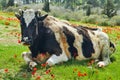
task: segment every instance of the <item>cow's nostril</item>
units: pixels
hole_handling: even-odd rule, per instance
[[[24,37],[23,39],[24,41],[28,41],[28,37]]]
[[[30,45],[32,41],[31,40],[29,37],[23,37],[21,41],[23,44],[24,45]]]

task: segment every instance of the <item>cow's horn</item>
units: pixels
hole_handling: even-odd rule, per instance
[[[37,10],[35,13],[36,16],[39,17],[41,16],[41,10]]]
[[[25,12],[21,9],[19,9],[19,14],[22,15],[23,15],[23,12]]]

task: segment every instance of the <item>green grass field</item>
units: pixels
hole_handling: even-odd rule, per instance
[[[20,44],[19,44],[18,40],[20,39],[20,32],[19,21],[15,18],[13,13],[6,13],[0,12],[0,80],[120,80],[120,27],[102,27],[105,32],[107,32],[110,38],[116,45],[116,52],[111,56],[115,58],[115,61],[109,65],[103,68],[98,68],[94,65],[96,64],[92,64],[89,66],[88,67],[89,61],[82,61],[80,62],[73,59],[67,62],[63,63],[50,67],[44,66],[46,67],[44,67],[39,64],[33,71],[29,72],[27,71],[27,67],[28,67],[24,61],[21,56],[21,53],[24,51],[28,51],[28,48]],[[81,24],[84,25],[91,26],[95,26],[97,25],[85,24]],[[70,22],[76,24],[80,24],[82,23],[74,22]]]

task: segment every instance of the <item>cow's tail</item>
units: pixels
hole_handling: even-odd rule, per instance
[[[115,49],[115,44],[110,41],[110,50],[111,54],[115,52],[116,48]]]
[[[110,54],[111,57],[110,58],[111,62],[116,61],[116,59],[113,55],[112,57],[111,55],[116,51],[115,44],[110,41]]]

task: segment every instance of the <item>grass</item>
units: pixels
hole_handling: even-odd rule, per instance
[[[116,44],[116,51],[112,56],[113,58],[114,56],[116,60],[114,62],[107,66],[103,68],[98,68],[93,64],[89,66],[88,65],[89,61],[82,61],[80,62],[73,59],[68,61],[68,62],[61,63],[51,67],[46,67],[48,66],[43,67],[39,64],[37,67],[37,70],[29,72],[27,70],[27,66],[23,59],[22,60],[21,53],[24,51],[28,51],[28,48],[18,43],[18,41],[20,38],[20,31],[19,22],[15,20],[13,20],[9,21],[9,25],[7,24],[6,26],[5,22],[8,21],[7,18],[14,18],[14,15],[11,13],[4,13],[0,12],[0,16],[1,15],[5,18],[0,20],[0,80],[41,80],[39,79],[44,80],[120,80],[120,64],[120,54],[119,56],[120,48],[120,28],[118,27],[112,27],[114,28],[108,27],[103,27],[103,30],[109,34],[111,40]],[[76,22],[72,22],[70,23],[80,24],[88,26],[95,26],[97,25],[85,24]]]

